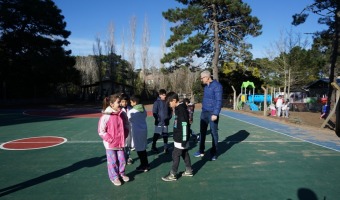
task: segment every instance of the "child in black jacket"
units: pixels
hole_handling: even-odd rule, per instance
[[[182,174],[182,176],[193,176],[190,157],[188,152],[190,135],[189,132],[189,115],[187,107],[185,103],[179,101],[178,94],[172,92],[168,92],[166,100],[170,107],[174,109],[174,125],[173,129],[174,149],[172,153],[173,162],[172,167],[168,175],[162,178],[162,180],[167,181],[176,181],[178,177],[176,177],[180,160],[180,157],[182,157],[185,163],[186,169]]]

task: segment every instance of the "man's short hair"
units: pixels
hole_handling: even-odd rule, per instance
[[[209,77],[210,79],[211,75],[210,71],[206,70],[202,72],[201,73],[201,78],[202,76]]]

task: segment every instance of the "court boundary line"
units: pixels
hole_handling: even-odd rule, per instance
[[[246,141],[242,140],[243,141],[238,141],[232,140],[234,141],[219,141],[219,143],[242,143],[240,142],[247,143],[301,143],[305,141],[297,141],[279,140],[266,140],[268,141],[261,140],[257,141],[257,140],[250,141]],[[74,144],[91,143],[101,143],[103,142],[99,140],[97,141],[69,141],[69,140],[65,142],[65,144],[69,143],[70,144]],[[39,143],[44,144],[53,143],[51,142],[13,142],[16,143],[20,144]],[[163,141],[157,141],[157,143],[162,143],[163,145]],[[196,143],[198,142],[190,141],[188,142],[192,143]],[[213,142],[210,140],[206,140],[206,142]],[[172,140],[168,141],[171,142],[175,142]]]

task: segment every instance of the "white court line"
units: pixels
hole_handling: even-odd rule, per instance
[[[244,141],[224,141],[227,143],[304,143],[304,141],[283,141],[279,140],[265,141],[246,141],[242,140]]]
[[[270,129],[266,127],[265,127],[255,124],[242,120],[241,120],[237,118],[232,117],[222,113],[219,113],[222,115],[226,117],[228,117],[245,123],[261,128],[271,131],[275,132],[279,134],[283,135],[305,142],[319,146],[325,148],[336,151],[336,152],[340,152],[340,150],[334,149],[317,143],[306,140],[296,137],[286,134],[285,133]],[[241,141],[244,142],[246,141]],[[256,118],[255,116],[254,118]]]
[[[12,144],[48,144],[52,143],[52,144],[57,142],[9,142]]]
[[[228,143],[259,143],[301,143],[304,141],[293,141],[279,140],[263,141],[246,141],[242,140],[244,141],[219,141],[219,143],[223,142]],[[70,143],[70,144],[74,144],[91,143],[102,143],[102,141],[72,141],[68,140],[65,144]],[[163,141],[157,141],[157,143],[163,143]],[[213,141],[206,140],[206,142],[211,142]],[[174,142],[170,140],[169,140],[169,142]],[[194,141],[189,141],[192,142]]]
[[[77,144],[80,143],[78,144],[85,143],[103,143],[103,141],[70,141],[70,140],[66,143],[71,143],[74,144],[72,143]]]

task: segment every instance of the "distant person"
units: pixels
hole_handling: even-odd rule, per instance
[[[288,98],[283,105],[282,107],[283,117],[288,118],[289,118],[289,115],[290,103]]]
[[[173,131],[174,149],[172,153],[172,157],[173,161],[172,166],[170,172],[166,176],[162,177],[162,181],[177,181],[177,175],[180,159],[181,156],[185,163],[186,170],[181,175],[184,176],[193,176],[190,157],[188,152],[190,135],[189,132],[189,115],[186,104],[182,102],[179,102],[179,98],[177,93],[172,92],[167,93],[167,102],[169,103],[170,107],[174,109],[174,122]]]
[[[134,149],[134,145],[131,132],[131,127],[129,123],[129,133],[127,139],[126,137],[125,145],[125,149],[127,164],[129,165],[133,163],[133,160],[130,155],[131,155],[131,150]],[[127,94],[123,93],[120,96],[121,101],[120,102],[121,109],[126,116],[127,118],[127,114],[132,108],[130,104],[130,98]]]
[[[189,98],[184,98],[183,101],[186,105],[188,110],[189,116],[189,124],[188,124],[190,135],[191,136],[195,137],[195,139],[197,139],[197,135],[195,135],[193,129],[192,131],[191,126],[193,122],[193,118],[194,114],[195,104],[190,102]]]
[[[276,99],[276,104],[277,116],[280,117],[281,117],[281,113],[283,104],[283,100],[281,95],[279,95],[277,101]]]
[[[330,110],[330,108],[328,104],[326,102],[322,107],[322,113],[321,111],[320,119],[326,119],[328,117]]]
[[[274,104],[272,102],[269,107],[271,117],[272,116],[276,116],[276,108]]]
[[[124,150],[125,144],[125,140],[128,135],[128,122],[126,117],[125,119],[123,112],[120,108],[120,101],[119,94],[115,94],[110,96],[109,98],[104,98],[103,103],[103,113],[99,120],[98,125],[98,130],[99,136],[103,139],[103,143],[106,150],[107,161],[109,178],[115,186],[120,186],[121,184],[119,177],[125,182],[129,182],[129,177],[125,175],[125,171],[126,161]]]
[[[165,100],[166,96],[166,90],[164,89],[160,89],[159,92],[159,96],[155,102],[154,101],[153,108],[154,124],[155,126],[152,144],[152,148],[151,150],[156,153],[158,153],[159,152],[156,146],[156,143],[158,139],[159,139],[161,135],[163,137],[164,147],[164,153],[168,153],[168,127],[172,114],[171,108],[167,105]]]
[[[219,116],[222,106],[222,97],[223,89],[221,84],[215,80],[213,80],[209,71],[202,71],[201,74],[201,80],[203,84],[205,84],[202,103],[202,110],[200,118],[200,144],[199,151],[194,154],[195,157],[203,157],[205,148],[205,142],[208,126],[210,126],[212,138],[212,147],[210,153],[212,162],[216,160],[218,155],[218,128]]]
[[[131,129],[132,137],[134,141],[135,149],[139,158],[140,162],[140,165],[135,170],[145,172],[149,171],[150,167],[148,160],[146,149],[147,149],[147,125],[146,120],[147,116],[147,112],[144,107],[143,104],[140,104],[141,98],[139,95],[134,95],[130,97],[131,106],[134,106],[133,107],[128,113],[128,118],[131,124]]]

